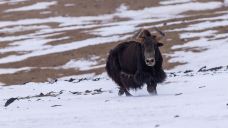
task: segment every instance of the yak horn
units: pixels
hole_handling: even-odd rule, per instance
[[[164,33],[156,27],[154,27],[155,31],[159,33],[160,36],[156,38],[158,39],[156,40],[161,40],[164,36],[165,38],[165,33]]]
[[[144,30],[145,29],[141,29],[133,35],[132,39],[137,42],[141,43],[143,38],[142,39],[142,34]]]

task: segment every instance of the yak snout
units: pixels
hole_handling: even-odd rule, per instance
[[[146,65],[150,66],[154,66],[155,64],[155,58],[146,58],[145,61]]]

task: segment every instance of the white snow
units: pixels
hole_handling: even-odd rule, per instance
[[[196,32],[187,32],[180,35],[180,38],[184,39],[188,38],[201,37],[213,36],[217,31],[213,30],[208,30],[210,31]],[[173,49],[175,47],[174,45]]]
[[[27,6],[16,8],[6,10],[5,12],[14,12],[25,11],[40,10],[48,9],[49,7],[57,4],[57,2],[56,1],[53,1],[49,2],[41,2],[33,4],[34,5]]]
[[[109,37],[100,37],[89,39],[88,39],[81,41],[73,42],[69,44],[63,44],[55,46],[52,46],[46,45],[39,48],[40,47],[31,47],[24,49],[20,49],[24,51],[25,50],[36,49],[35,51],[27,53],[28,54],[18,55],[13,55],[2,58],[0,58],[0,64],[14,62],[21,61],[31,57],[45,55],[53,53],[57,53],[71,50],[80,48],[91,45],[106,43],[110,43],[109,42],[122,40],[128,38],[129,36],[113,36]],[[43,44],[45,42],[40,41],[39,42],[37,45],[38,46]],[[19,46],[15,47],[9,47],[9,49],[17,50],[15,49]],[[4,49],[8,52],[11,50]],[[28,41],[28,45],[30,45],[29,42],[31,41]],[[36,45],[35,43],[34,45]],[[23,44],[22,46],[24,46]]]
[[[119,13],[124,12],[128,10],[128,6],[125,5],[127,4],[121,4],[119,8],[116,9],[116,12]]]
[[[71,60],[64,65],[63,64],[62,68],[67,68],[65,69],[69,68],[73,68],[81,70],[81,71],[90,69],[90,67],[95,65],[98,63],[96,61],[92,60],[88,61],[90,60],[86,60],[82,59],[83,60]]]
[[[3,4],[7,4],[5,3],[12,4],[17,4],[17,3],[29,1],[30,0],[0,0],[0,5]]]
[[[6,28],[4,28],[0,29],[0,32],[5,33],[12,33],[25,31],[32,30],[46,29],[50,29],[50,27],[46,25],[30,25],[26,26],[17,26]],[[1,41],[2,39],[3,38],[0,39]]]
[[[71,68],[76,69],[82,71],[94,69],[103,67],[106,65],[102,64],[99,64],[97,60],[101,57],[97,56],[93,55],[94,56],[90,56],[89,59],[81,59],[77,60],[73,59],[68,62],[62,66],[57,67],[56,69],[62,69],[60,68],[67,69]]]
[[[21,97],[32,96],[40,94],[41,92],[45,94],[52,91],[57,92],[64,90],[62,94],[56,97],[33,98],[29,100],[17,100],[6,108],[0,107],[1,116],[0,123],[3,128],[11,128],[19,126],[24,128],[37,127],[49,128],[51,126],[57,128],[64,127],[71,128],[78,127],[83,128],[92,127],[96,128],[101,127],[107,127],[114,128],[118,127],[135,128],[141,127],[146,128],[155,127],[157,126],[167,128],[180,128],[184,127],[189,128],[193,127],[198,128],[204,127],[211,128],[217,127],[222,128],[228,127],[227,119],[228,117],[228,108],[226,104],[228,103],[227,94],[228,85],[226,86],[228,76],[226,72],[222,72],[212,75],[204,75],[199,73],[192,77],[184,76],[171,77],[166,81],[168,82],[158,86],[158,96],[149,96],[144,89],[136,92],[131,92],[135,97],[121,97],[117,96],[117,88],[111,80],[103,79],[99,81],[86,80],[78,83],[73,83],[67,82],[63,79],[54,84],[42,83],[31,83],[21,86],[2,87],[0,90],[0,104],[4,104],[8,98],[15,97]],[[69,91],[73,92],[78,91],[84,94],[85,90],[92,90],[100,88],[105,91],[104,93],[96,95],[72,95]],[[101,78],[106,78],[106,75],[102,75]],[[55,107],[50,107],[54,105],[62,105]]]
[[[73,3],[72,4],[70,3],[68,4],[64,4],[65,7],[72,7],[76,5]]]
[[[160,3],[161,5],[165,5],[178,4],[190,2],[195,0],[161,0]]]
[[[0,72],[1,76],[3,74],[13,74],[17,72],[24,71],[28,71],[32,69],[31,67],[25,67],[21,68],[2,68],[4,69],[0,68]]]
[[[203,52],[197,52],[197,53],[190,51],[185,51],[185,50],[174,52],[174,54],[168,56],[173,57],[170,61],[171,62],[179,62],[186,63],[188,64],[178,66],[174,71],[178,70],[182,70],[187,68],[190,69],[196,69],[198,68],[206,65],[210,67],[215,67],[219,65],[221,66],[224,65],[228,64],[228,62],[226,58],[228,57],[226,50],[228,47],[228,34],[226,33],[219,33],[215,30],[209,30],[212,28],[219,27],[223,27],[228,25],[227,18],[227,14],[224,14],[224,15],[211,18],[202,19],[202,21],[195,23],[192,24],[187,27],[184,28],[171,30],[172,31],[187,31],[180,34],[180,38],[185,39],[198,37],[199,39],[194,40],[187,43],[183,45],[177,45],[172,47],[172,49],[176,49],[181,48],[186,49],[191,48],[199,50],[207,50]],[[214,20],[219,20],[217,21],[212,21]],[[194,31],[192,32],[187,32],[189,31]]]
[[[211,41],[204,38],[201,39],[187,43],[186,45],[180,46],[177,48],[189,48],[193,47],[206,48],[207,50],[203,52],[194,53],[190,51],[178,51],[171,55],[173,58],[169,61],[174,62],[181,62],[186,63],[188,64],[178,66],[176,69],[172,69],[176,71],[178,70],[191,69],[196,69],[200,67],[202,67],[206,65],[209,67],[224,66],[228,64],[228,60],[226,59],[224,59],[228,57],[227,51],[228,45],[228,38],[219,40],[211,40]]]
[[[95,33],[102,36],[110,36],[114,34],[114,35],[130,33],[136,31],[137,29],[136,30],[135,25],[129,25],[123,26],[121,27],[117,25],[118,26],[114,25],[116,26],[109,26],[97,29],[91,32],[92,33],[96,34]]]
[[[228,6],[228,0],[224,0],[225,7],[226,6]]]

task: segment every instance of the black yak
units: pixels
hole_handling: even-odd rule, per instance
[[[163,60],[159,47],[163,46],[163,44],[159,42],[159,37],[151,34],[148,30],[141,30],[137,35],[136,40],[140,40],[138,41],[128,41],[121,43],[111,50],[107,59],[106,68],[107,73],[110,78],[119,86],[119,93],[118,93],[121,97],[125,92],[126,96],[131,96],[131,95],[128,90],[131,89],[140,89],[146,82],[147,86],[147,91],[152,95],[156,95],[157,93],[156,89],[157,85],[157,83],[160,83],[164,81],[166,77],[166,75],[162,67]],[[163,33],[157,29],[156,29],[160,34],[164,36],[164,33]]]

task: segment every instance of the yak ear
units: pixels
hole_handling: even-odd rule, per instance
[[[162,47],[164,44],[159,42],[157,44],[158,47]]]

